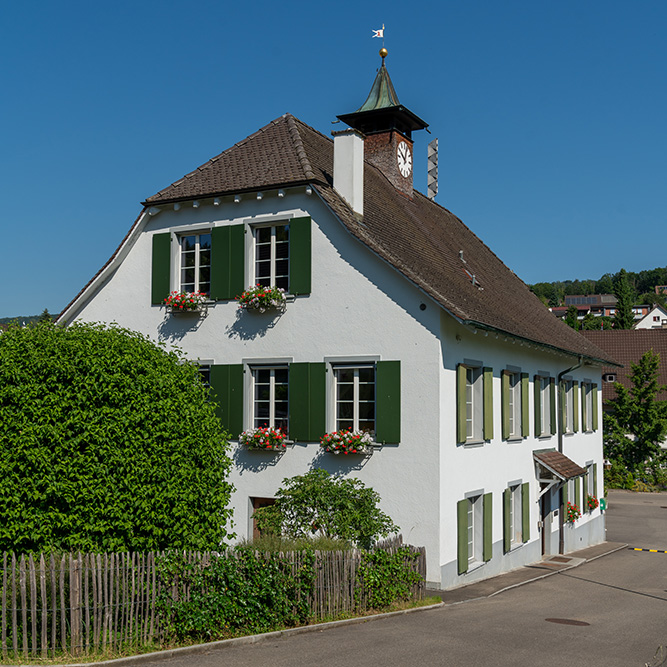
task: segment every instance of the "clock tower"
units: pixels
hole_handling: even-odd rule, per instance
[[[385,65],[387,50],[382,48],[380,52],[382,63],[365,103],[356,112],[339,115],[339,119],[351,127],[365,135],[364,150],[366,160],[381,170],[395,188],[411,199],[413,194],[413,142],[411,137],[412,131],[428,128],[428,124],[400,103]]]

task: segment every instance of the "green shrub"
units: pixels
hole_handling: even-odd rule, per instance
[[[304,551],[301,555],[303,564],[298,572],[292,573],[292,563],[281,554],[275,553],[260,554],[248,548],[235,548],[213,557],[208,565],[202,567],[199,563],[188,563],[183,555],[171,552],[158,560],[158,567],[164,584],[158,600],[158,608],[168,639],[178,642],[219,639],[240,634],[259,633],[306,623],[310,613],[309,597],[315,576],[313,551]],[[175,588],[180,591],[175,599],[173,593]]]
[[[277,491],[275,504],[258,509],[254,514],[259,530],[263,533],[271,533],[299,539],[318,534],[326,537],[344,541],[367,550],[380,537],[385,537],[399,530],[389,516],[379,509],[380,495],[371,488],[367,488],[359,479],[336,477],[321,469],[314,469],[303,475],[285,479],[281,488]]]
[[[74,324],[67,328],[44,323],[33,327],[11,327],[0,335],[0,518],[0,551],[34,552],[51,550],[112,551],[145,551],[169,548],[216,549],[226,537],[231,485],[225,480],[232,463],[226,454],[227,438],[196,367],[176,352],[168,352],[137,332],[95,324]]]
[[[355,599],[360,600],[362,596],[366,596],[366,604],[369,608],[378,609],[385,607],[397,601],[408,600],[411,596],[412,587],[423,579],[413,570],[413,565],[419,557],[418,553],[412,551],[407,547],[403,546],[398,548],[395,553],[380,549],[364,553],[362,557],[362,563],[358,573],[361,580],[361,584],[355,593]]]

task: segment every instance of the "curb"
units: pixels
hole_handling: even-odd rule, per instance
[[[65,665],[49,665],[49,667],[85,667],[98,666],[121,667],[149,663],[158,660],[166,660],[179,657],[200,655],[211,651],[245,645],[249,645],[264,641],[288,636],[320,631],[332,628],[363,623],[425,610],[430,610],[444,607],[446,603],[442,602],[437,604],[397,611],[322,623],[259,634],[246,636],[149,653],[103,661],[82,663],[69,663]],[[1,667],[16,667],[14,666],[0,666]]]
[[[539,580],[567,571],[578,567],[583,564],[588,563],[626,548],[629,544],[624,544],[588,559],[582,559],[582,561],[554,571],[546,573],[529,580],[508,586],[487,596],[489,598],[508,590]]]

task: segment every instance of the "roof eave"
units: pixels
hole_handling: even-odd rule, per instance
[[[157,206],[218,197],[231,196],[237,194],[246,194],[250,192],[267,191],[290,187],[296,187],[305,186],[313,184],[326,184],[319,179],[304,179],[293,181],[272,183],[261,187],[239,188],[227,190],[215,191],[208,193],[204,193],[197,195],[192,195],[177,197],[162,198],[158,200],[148,199],[140,203],[145,207]]]
[[[466,319],[460,319],[461,323],[465,325],[511,337],[520,341],[554,351],[576,357],[582,357],[590,362],[604,366],[614,366],[620,368],[624,366],[610,359],[605,359],[596,357],[580,352],[564,348],[518,335],[479,321]]]

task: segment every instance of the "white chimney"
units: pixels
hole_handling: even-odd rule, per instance
[[[363,216],[364,148],[364,135],[353,128],[331,133],[334,137],[334,187],[350,206],[355,213]]]

